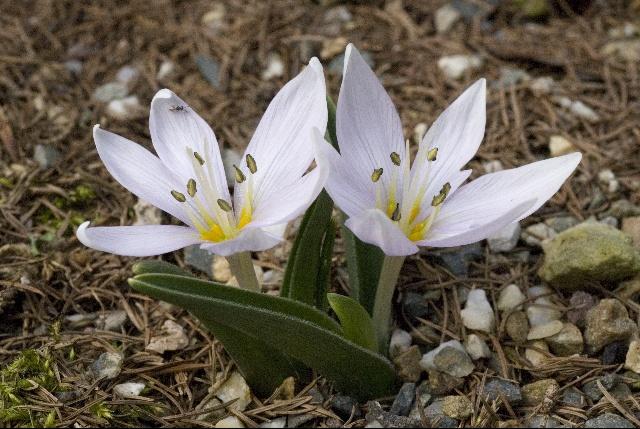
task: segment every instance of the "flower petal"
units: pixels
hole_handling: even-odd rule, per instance
[[[582,154],[575,153],[564,156],[536,162],[517,168],[485,175],[461,187],[447,199],[427,236],[428,241],[440,240],[447,237],[456,236],[466,231],[491,222],[507,213],[513,213],[513,208],[533,199],[531,206],[506,223],[515,222],[533,213],[555,194],[560,187],[577,166]]]
[[[257,171],[254,175],[255,204],[259,205],[291,184],[300,179],[311,163],[314,156],[310,131],[314,127],[325,133],[327,118],[326,93],[322,67],[316,58],[312,58],[308,65],[301,73],[282,88],[270,103],[255,132],[245,152],[253,157],[257,166]],[[243,162],[242,171],[248,175],[248,167]]]
[[[257,227],[261,227],[284,223],[294,219],[303,213],[314,201],[322,190],[329,174],[329,167],[325,161],[317,157],[317,167],[297,181],[281,189],[268,200],[261,201],[259,205],[255,207],[253,219],[248,226]],[[313,144],[316,151],[320,150],[320,146],[331,147],[323,138],[318,129],[314,128],[312,132],[315,140]]]
[[[194,150],[206,161],[205,170],[208,178],[223,199],[230,201],[228,188],[217,140],[210,126],[190,107],[181,99],[168,89],[162,89],[156,93],[151,103],[150,124],[150,129],[153,145],[163,163],[185,184],[189,178],[194,178],[193,157]],[[177,111],[181,106],[185,108]]]
[[[432,164],[433,171],[429,174],[433,181],[439,181],[450,172],[460,170],[476,153],[484,135],[486,119],[486,79],[480,79],[465,91],[441,114],[429,129],[424,137],[416,158],[418,162],[414,163],[417,168],[413,169],[412,174],[414,175],[426,170],[421,163],[426,157],[426,152],[434,148],[438,149],[436,160]]]
[[[389,256],[401,256],[410,255],[418,252],[418,247],[406,237],[402,230],[381,211],[377,209],[371,209],[365,211],[358,215],[348,219],[345,224],[359,239],[367,243],[373,244],[381,248],[384,253]]]
[[[94,139],[98,153],[110,174],[123,186],[140,198],[174,216],[190,226],[191,224],[183,206],[171,196],[171,191],[179,188],[175,177],[158,158],[141,146],[116,134],[101,129],[99,125],[95,125],[93,131]]]
[[[201,248],[218,255],[225,256],[232,255],[236,253],[248,251],[261,251],[266,250],[279,244],[283,239],[282,234],[285,229],[278,225],[278,228],[255,228],[245,227],[238,236],[232,239],[216,243],[205,243],[201,245]]]
[[[402,125],[395,106],[376,76],[353,45],[349,43],[345,52],[343,79],[338,100],[336,121],[337,135],[341,155],[352,170],[354,175],[368,181],[374,169],[383,168],[382,183],[388,188],[393,169],[400,169],[391,162],[390,153],[395,152],[404,158],[405,151]],[[398,171],[397,192],[402,189],[402,170]]]
[[[88,247],[98,250],[125,256],[135,256],[140,257],[157,255],[173,251],[201,241],[198,233],[190,227],[167,225],[153,225],[110,227],[88,227],[89,222],[85,222],[79,226],[76,234],[79,241]]]

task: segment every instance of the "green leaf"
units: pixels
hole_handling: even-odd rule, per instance
[[[165,261],[152,259],[138,261],[133,265],[132,270],[135,275],[150,273],[172,274],[190,277],[194,277],[193,275],[176,265]]]
[[[326,136],[334,148],[338,151],[338,145],[336,129],[336,106],[331,97],[328,94],[326,98],[327,100],[328,119],[327,126],[327,132]]]
[[[376,292],[382,265],[384,258],[384,253],[376,246],[365,243],[359,239],[347,228],[343,224],[341,231],[345,249],[351,296],[355,299],[372,315]]]
[[[329,293],[327,296],[329,304],[340,320],[345,337],[360,346],[375,352],[378,352],[378,346],[375,329],[371,318],[366,310],[358,302],[351,298],[343,295]]]
[[[315,307],[325,312],[328,308],[327,293],[330,287],[331,273],[331,268],[335,239],[337,228],[335,223],[331,221],[327,229],[322,246],[320,258],[320,266],[318,271],[318,275],[316,283],[316,302]]]
[[[207,326],[222,324],[233,327],[246,335],[259,339],[282,353],[300,361],[336,383],[341,390],[362,400],[390,394],[396,381],[393,366],[387,359],[344,338],[338,325],[325,314],[309,306],[289,299],[265,295],[190,278],[171,275],[145,274],[128,280],[132,287],[139,291],[182,307],[190,311]]]

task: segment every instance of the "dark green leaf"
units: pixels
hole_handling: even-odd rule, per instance
[[[148,259],[137,262],[133,265],[132,270],[135,275],[150,273],[183,275],[181,276],[194,277],[191,274],[174,264],[165,261],[152,259]]]
[[[320,260],[320,266],[318,272],[318,277],[316,283],[316,299],[315,304],[316,308],[325,311],[328,309],[327,293],[330,287],[331,273],[331,266],[336,232],[337,228],[334,222],[332,220],[327,229],[322,246]]]
[[[222,324],[230,326],[247,335],[257,338],[273,347],[312,368],[336,383],[341,390],[362,400],[390,394],[396,381],[393,367],[388,360],[343,338],[338,327],[324,314],[311,307],[292,300],[260,294],[183,277],[168,275],[144,274],[128,281],[135,289],[189,310],[207,326],[211,324]]]
[[[378,352],[378,346],[375,329],[371,318],[368,313],[358,302],[351,298],[343,295],[329,293],[327,296],[329,304],[338,317],[341,323],[345,337],[355,343],[374,352]]]

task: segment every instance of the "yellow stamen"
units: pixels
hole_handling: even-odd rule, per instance
[[[249,223],[252,219],[251,208],[247,206],[246,206],[242,208],[241,214],[237,226],[238,229],[241,229]]]
[[[201,238],[204,240],[215,242],[225,241],[226,237],[221,227],[217,223],[212,223],[208,231],[201,232]]]

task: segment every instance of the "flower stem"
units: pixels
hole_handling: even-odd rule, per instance
[[[227,257],[231,271],[236,278],[241,288],[260,293],[261,289],[256,276],[251,256],[249,252],[242,252]]]
[[[376,292],[373,313],[373,321],[381,353],[386,355],[390,331],[392,299],[400,271],[404,262],[405,256],[385,256],[381,270],[378,285]]]

